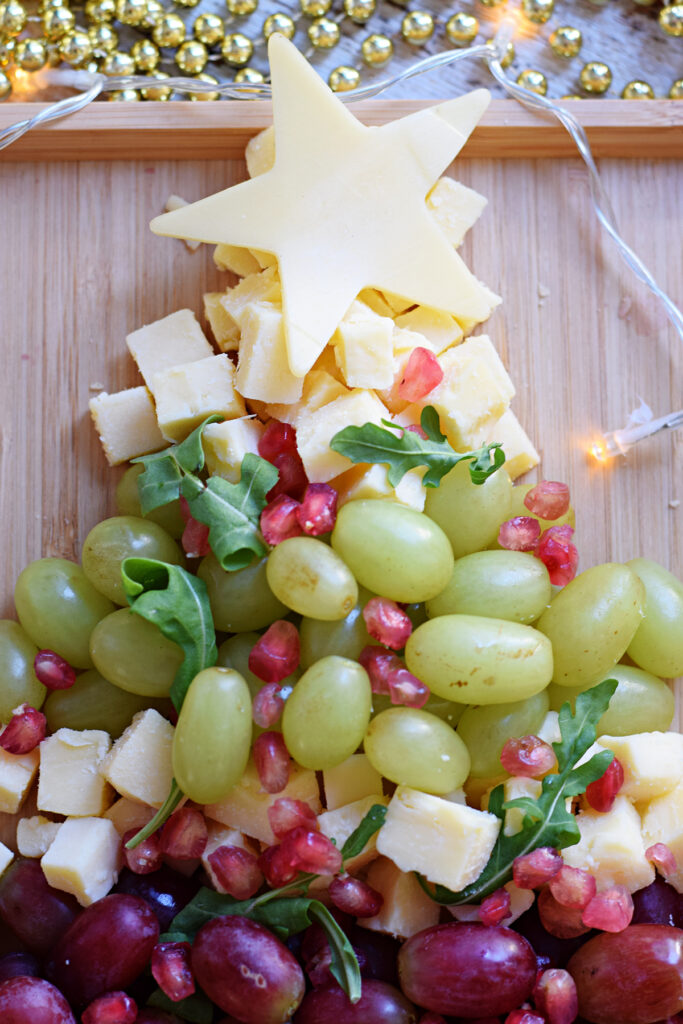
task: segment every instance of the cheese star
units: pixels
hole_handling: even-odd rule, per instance
[[[491,311],[491,294],[472,275],[428,212],[425,203],[427,193],[464,144],[487,105],[491,96],[483,89],[379,127],[365,127],[343,105],[294,46],[279,33],[269,39],[276,160],[271,171],[153,220],[150,227],[158,234],[215,243],[225,243],[268,251],[276,255],[282,289],[283,318],[289,365],[294,376],[304,376],[316,360],[356,296],[365,286],[392,292],[417,303],[440,309],[462,318],[485,319]]]

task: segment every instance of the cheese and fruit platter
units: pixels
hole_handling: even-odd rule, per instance
[[[600,464],[599,423],[637,377],[642,393],[676,401],[681,359],[648,297],[633,294],[594,234],[582,258],[564,218],[585,185],[574,165],[549,174],[530,164],[455,161],[490,103],[483,89],[367,127],[335,97],[293,45],[277,34],[269,40],[274,124],[252,135],[240,163],[104,165],[75,165],[60,201],[58,168],[45,196],[29,181],[39,239],[22,239],[14,256],[22,283],[51,254],[49,273],[13,302],[38,306],[46,341],[17,340],[20,379],[6,378],[2,481],[7,546],[0,641],[0,1020],[5,1024],[448,1024],[653,1024],[683,1020],[683,748],[673,683],[683,672],[683,598],[677,456],[673,442],[631,453],[621,464]],[[654,196],[639,210],[642,222],[666,221]],[[664,263],[674,277],[680,256],[674,240]],[[637,334],[635,354],[618,335]]]

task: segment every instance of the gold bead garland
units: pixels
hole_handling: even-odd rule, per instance
[[[429,12],[421,10],[415,10],[406,14],[402,20],[401,27],[401,34],[406,41],[412,44],[419,45],[431,38],[434,32],[435,28],[434,18]]]
[[[543,24],[548,21],[552,14],[554,9],[554,0],[522,0],[522,9],[525,16],[529,21],[538,24]]]
[[[663,30],[669,35],[673,37],[679,37],[683,36],[683,3],[677,3],[663,8],[660,12],[659,17],[659,23]]]
[[[333,92],[343,92],[350,91],[358,87],[360,83],[360,74],[356,68],[343,65],[336,68],[331,71],[328,79],[328,84]]]
[[[198,16],[195,21],[193,27],[193,32],[196,39],[205,45],[210,47],[221,43],[225,35],[225,27],[221,18],[214,14],[207,13]]]
[[[540,71],[533,69],[525,69],[517,76],[516,83],[530,92],[545,96],[547,93],[548,84],[545,75]]]
[[[586,64],[582,69],[579,76],[579,80],[582,87],[585,91],[591,94],[604,94],[609,88],[612,81],[612,73],[609,67],[604,62],[598,61],[593,61]]]
[[[365,63],[372,67],[380,67],[387,63],[393,55],[394,51],[394,46],[392,40],[386,35],[377,33],[373,33],[364,40],[361,45],[361,55]]]
[[[479,31],[479,23],[477,18],[465,12],[458,12],[450,17],[445,26],[446,34],[451,43],[456,46],[466,46],[471,44],[476,37]]]
[[[226,0],[226,6],[228,13],[237,16],[247,16],[253,13],[258,8],[258,0]]]
[[[186,34],[186,29],[183,21],[176,13],[166,13],[156,23],[152,32],[152,37],[157,46],[164,48],[177,47],[184,42]]]
[[[344,14],[357,24],[364,24],[376,10],[376,0],[344,0]]]
[[[668,98],[673,99],[683,99],[683,77],[673,82],[669,90],[668,94]]]
[[[328,13],[332,5],[332,0],[299,0],[302,14],[308,17],[316,19],[322,17]]]
[[[92,25],[88,28],[88,34],[94,53],[102,55],[117,49],[119,44],[118,35],[117,31],[109,24],[105,22]]]
[[[124,101],[122,102],[140,101],[141,97],[137,90],[133,89],[126,89],[109,92],[108,99],[111,102]]]
[[[239,84],[261,84],[266,81],[263,73],[257,69],[248,66],[238,69],[235,75],[234,81]]]
[[[193,92],[189,94],[190,101],[217,101],[220,97],[220,93],[213,91],[209,92]],[[218,84],[218,80],[213,75],[202,72],[192,76],[197,80],[210,84]]]
[[[208,51],[206,46],[202,42],[192,39],[184,42],[177,50],[175,56],[175,62],[181,72],[190,75],[197,75],[203,72],[208,60]]]
[[[43,17],[43,29],[46,40],[51,41],[59,39],[70,31],[75,27],[75,17],[72,11],[65,7],[57,7],[47,12]]]
[[[8,99],[11,94],[12,88],[12,84],[10,79],[4,71],[0,70],[0,102]]]
[[[641,80],[633,80],[624,87],[621,93],[621,98],[630,100],[637,99],[654,99],[654,91],[648,83]]]
[[[235,32],[225,36],[221,46],[221,53],[224,60],[232,66],[239,67],[248,64],[253,52],[253,43],[247,36],[240,32]]]
[[[152,40],[146,39],[140,39],[135,42],[131,48],[130,55],[134,59],[137,72],[146,73],[156,70],[161,60],[161,54],[159,48]]]
[[[313,21],[308,28],[308,36],[312,46],[317,49],[325,50],[333,48],[339,42],[340,36],[340,29],[338,24],[332,19],[325,17],[321,17]]]
[[[112,77],[127,75],[131,75],[135,73],[135,61],[130,55],[124,52],[116,50],[106,54],[100,64],[100,70],[105,76]]]
[[[563,25],[554,30],[550,37],[549,42],[552,49],[555,54],[561,57],[569,59],[578,55],[581,49],[582,43],[582,32],[574,27]]]
[[[7,37],[11,37],[18,36],[26,25],[27,15],[25,10],[21,3],[16,0],[6,0],[6,2],[0,4],[0,34]]]
[[[89,60],[92,55],[92,44],[87,33],[79,30],[75,30],[62,37],[59,43],[58,51],[63,61],[75,67],[81,67]]]
[[[283,12],[277,12],[268,16],[265,20],[263,26],[263,35],[267,41],[274,32],[279,32],[286,36],[290,41],[294,36],[296,27],[292,18]]]
[[[30,38],[21,40],[17,43],[14,52],[14,61],[18,67],[25,71],[37,71],[44,67],[47,61],[47,50],[46,45],[43,40]]]
[[[0,40],[0,69],[7,67],[12,64],[15,58],[16,44],[14,39],[10,38],[11,39]]]
[[[166,102],[171,98],[172,92],[171,88],[160,86],[147,86],[140,89],[140,93],[143,99]],[[171,77],[168,73],[161,71],[155,71],[146,76],[152,80],[162,81]]]

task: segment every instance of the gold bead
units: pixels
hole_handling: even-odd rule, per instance
[[[194,92],[188,94],[191,101],[216,101],[220,99],[220,93],[213,91],[211,92]],[[200,73],[192,77],[198,80],[210,84],[218,84],[218,80],[212,75],[204,73]]]
[[[653,88],[646,82],[641,80],[633,80],[624,87],[621,94],[621,98],[630,100],[655,99]]]
[[[188,40],[181,45],[176,52],[175,57],[176,64],[181,71],[187,74],[195,75],[201,73],[205,68],[208,58],[208,50],[204,44],[196,40]]]
[[[100,64],[100,69],[101,73],[109,77],[125,75],[131,75],[135,73],[135,60],[128,54],[117,50],[105,55]]]
[[[226,35],[221,47],[221,52],[224,60],[231,65],[237,67],[246,65],[253,54],[253,43],[247,36],[242,33],[237,32]]]
[[[295,24],[292,18],[288,15],[282,12],[276,12],[265,19],[263,26],[263,33],[266,40],[273,34],[277,32],[284,35],[287,39],[291,40],[295,33]]]
[[[559,26],[551,35],[549,41],[551,48],[556,55],[567,59],[575,57],[579,54],[582,44],[582,35],[581,31],[571,26]]]
[[[541,95],[546,95],[548,86],[547,80],[541,71],[532,69],[526,69],[519,74],[516,80],[517,84],[528,91]]]
[[[234,79],[235,83],[240,84],[261,84],[265,82],[265,77],[263,73],[257,69],[247,66],[237,70]]]
[[[157,22],[152,31],[152,37],[155,43],[160,47],[178,47],[185,39],[186,32],[185,25],[181,18],[176,13],[165,13]]]
[[[343,92],[350,91],[358,87],[360,80],[360,73],[353,67],[342,65],[332,70],[328,78],[328,85],[333,92]]]
[[[669,35],[673,37],[679,37],[683,36],[683,3],[677,3],[663,8],[659,14],[659,23],[662,29]]]
[[[376,0],[344,0],[344,12],[350,19],[359,24],[364,24],[376,10]]]
[[[538,24],[543,24],[548,21],[553,12],[554,6],[554,0],[522,0],[522,10],[527,19]]]
[[[16,0],[6,0],[6,2],[0,4],[0,35],[7,37],[13,37],[19,35],[23,29],[26,23],[27,15],[23,5]]]
[[[477,18],[462,10],[451,16],[448,20],[445,27],[448,39],[456,46],[466,46],[473,42],[479,31],[479,23]]]
[[[25,71],[36,71],[41,69],[47,63],[47,51],[46,46],[43,40],[35,38],[31,38],[18,41],[14,53],[14,59],[17,66]]]
[[[143,19],[138,27],[140,29],[153,30],[158,22],[166,13],[164,8],[159,0],[147,0],[145,13]]]
[[[362,57],[366,64],[375,67],[382,66],[390,60],[394,52],[394,48],[392,40],[387,36],[383,34],[374,33],[367,37],[361,44],[361,51]]]
[[[6,39],[4,40],[0,40],[0,68],[6,67],[13,63],[15,51],[15,39]]]
[[[5,72],[0,71],[0,101],[3,101],[9,98],[12,88],[11,80]]]
[[[507,44],[504,55],[500,61],[501,66],[504,70],[509,67],[515,59],[516,55],[514,44],[510,40]]]
[[[668,94],[668,98],[673,99],[683,99],[683,78],[673,81]]]
[[[251,14],[258,8],[258,0],[226,0],[226,7],[229,13],[236,16],[246,16]]]
[[[161,57],[158,46],[151,40],[147,39],[140,39],[135,42],[131,48],[130,54],[135,62],[136,70],[139,72],[145,73],[156,70],[159,64]]]
[[[171,88],[161,86],[157,87],[151,86],[140,88],[141,97],[146,100],[159,101],[165,102],[169,100],[172,94]],[[147,77],[151,80],[163,81],[171,76],[168,73],[160,71],[148,73]]]
[[[114,28],[107,23],[101,23],[90,26],[88,30],[88,35],[94,52],[101,54],[112,52],[118,48],[118,34]]]
[[[592,94],[601,94],[606,92],[610,87],[612,80],[612,74],[610,69],[605,63],[598,61],[594,61],[586,64],[582,69],[579,76],[580,84],[585,91]]]
[[[174,0],[175,3],[182,7],[189,8],[195,7],[199,2],[199,0]]]
[[[331,0],[299,0],[301,12],[306,16],[313,18],[321,18],[330,10],[331,4]]]
[[[130,26],[139,26],[142,22],[146,13],[146,0],[117,0],[116,7],[116,15],[118,20],[123,24]]]
[[[140,95],[136,89],[125,89],[110,92],[107,99],[111,102],[121,101],[126,102],[133,102],[140,101]]]
[[[59,53],[59,45],[58,41],[52,40],[48,40],[46,44],[47,58],[47,65],[52,68],[57,67],[62,63],[61,55]]]
[[[225,29],[223,21],[220,17],[214,14],[208,13],[199,15],[196,19],[193,26],[193,32],[196,39],[208,46],[213,46],[223,41],[225,33]]]
[[[507,3],[507,0],[481,0],[482,4],[487,7],[492,8],[498,7],[503,5]]]
[[[59,43],[59,52],[62,60],[71,65],[76,67],[81,65],[91,58],[92,54],[92,46],[91,41],[87,33],[80,30],[76,30],[62,37]]]
[[[68,7],[69,3],[65,0],[39,0],[38,9],[38,13],[42,15],[57,7]]]
[[[308,36],[311,43],[316,49],[326,50],[332,48],[339,42],[340,36],[340,29],[338,24],[330,18],[322,17],[313,22],[308,28]]]
[[[433,35],[435,26],[433,17],[429,12],[421,10],[416,10],[410,12],[403,17],[401,27],[401,34],[406,41],[414,45],[419,45],[428,40]]]
[[[57,40],[75,28],[75,17],[72,11],[65,7],[59,7],[51,10],[44,15],[43,20],[43,26],[45,37],[49,40]]]
[[[85,15],[87,20],[95,24],[98,24],[112,21],[116,14],[116,0],[87,0],[85,7]]]

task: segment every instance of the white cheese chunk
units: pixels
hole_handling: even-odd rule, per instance
[[[31,858],[42,857],[54,840],[62,824],[39,815],[21,819],[17,826],[17,848],[20,855]]]
[[[387,388],[393,380],[393,322],[390,318],[379,316],[363,303],[356,300],[342,319],[332,339],[336,358],[347,386],[351,388]]]
[[[381,464],[358,464],[333,480],[332,484],[338,493],[338,507],[352,500],[371,499],[386,499],[395,501],[419,511],[424,509],[426,498],[426,491],[422,479],[426,470],[422,468],[410,469],[394,487],[389,483],[387,466]]]
[[[514,480],[538,464],[540,460],[540,456],[512,410],[507,409],[496,423],[491,428],[486,442],[497,442],[501,443],[506,456],[505,469],[510,478]]]
[[[377,857],[370,865],[366,876],[368,884],[382,895],[384,902],[378,914],[369,918],[361,918],[358,922],[362,927],[390,934],[398,938],[406,939],[427,928],[438,924],[440,916],[440,907],[424,891],[413,874],[401,871],[392,861],[384,857]]]
[[[493,815],[400,785],[389,803],[387,817],[377,836],[377,851],[395,862],[402,871],[417,871],[433,882],[457,891],[474,881],[480,874],[489,858],[500,829],[500,820]]]
[[[38,770],[39,758],[39,753],[37,749],[23,755],[14,755],[0,748],[0,811],[9,814],[16,814],[19,810],[30,789]]]
[[[297,402],[290,404],[269,403],[265,408],[268,416],[290,424],[296,426],[300,417],[314,412],[333,401],[350,393],[343,383],[325,369],[311,369],[304,379],[301,397]]]
[[[275,159],[275,137],[274,128],[270,126],[251,138],[246,146],[245,157],[249,176],[253,178],[271,169]]]
[[[462,341],[463,337],[463,330],[453,316],[440,310],[433,309],[425,306],[416,306],[415,308],[395,318],[395,323],[398,328],[403,328],[417,333],[428,339],[437,354]]]
[[[504,781],[504,801],[525,797],[535,800],[541,795],[542,783],[535,779],[513,776]],[[524,813],[520,808],[510,808],[505,813],[505,818],[503,830],[505,835],[514,835],[522,830]]]
[[[172,781],[172,748],[174,732],[173,726],[154,709],[148,709],[135,715],[130,725],[117,740],[101,768],[102,773],[118,793],[135,802],[158,808],[166,800]]]
[[[202,443],[208,471],[211,476],[220,476],[232,483],[238,483],[241,477],[241,463],[246,454],[258,454],[258,444],[265,430],[264,424],[254,417],[241,417],[207,425],[202,434]]]
[[[223,307],[239,326],[243,329],[243,318],[248,308],[256,303],[267,302],[278,306],[281,302],[281,286],[276,267],[271,267],[257,273],[249,275],[232,288],[228,289],[221,300]]]
[[[111,746],[111,736],[102,730],[76,730],[62,728],[40,743],[40,769],[38,791],[38,810],[72,816],[100,815],[112,802],[113,792],[100,773],[100,768]]]
[[[138,831],[146,825],[155,814],[155,808],[148,805],[139,803],[126,797],[121,797],[112,804],[105,812],[103,816],[112,822],[120,836],[131,830]]]
[[[2,843],[0,843],[0,875],[4,874],[4,873],[12,862],[14,858],[14,853],[6,846]]]
[[[207,417],[216,414],[221,415],[226,419],[244,416],[246,409],[242,398],[235,388],[235,367],[226,353],[168,368],[154,375],[151,388],[155,400],[159,428],[165,437],[176,442],[181,441]]]
[[[161,450],[168,445],[158,426],[155,407],[148,389],[144,385],[111,394],[104,392],[89,400],[89,409],[105,455],[110,465],[117,465],[142,455]]]
[[[322,771],[326,810],[330,811],[368,796],[383,792],[381,777],[364,754],[353,754],[344,761]]]
[[[228,352],[238,348],[240,333],[239,327],[232,317],[226,310],[222,302],[225,292],[208,292],[203,295],[204,307],[204,312],[216,342],[222,352]]]
[[[188,201],[181,197],[175,194],[171,194],[168,198],[165,205],[165,212],[171,212],[189,205]],[[184,239],[183,241],[187,249],[192,252],[196,251],[202,243],[199,241],[188,239]]]
[[[683,734],[671,732],[647,732],[620,737],[605,735],[599,737],[599,743],[605,748],[612,750],[624,769],[624,781],[619,794],[635,801],[649,800],[675,788],[683,777]]]
[[[188,309],[182,309],[159,320],[138,329],[127,336],[126,343],[146,383],[153,392],[152,381],[156,374],[177,365],[207,358],[212,355],[213,351],[193,313]]]
[[[580,843],[562,850],[563,860],[570,866],[584,869],[594,876],[600,891],[618,884],[624,885],[632,892],[649,885],[654,880],[654,869],[645,857],[645,847],[641,834],[641,823],[639,815],[626,796],[618,795],[610,812],[601,813],[588,809],[581,812],[575,818],[581,834]]]
[[[106,895],[116,882],[121,862],[120,837],[113,824],[104,818],[85,817],[81,818],[69,818],[63,823],[50,847],[43,857],[41,863],[44,875],[49,884],[55,888],[73,894],[82,906],[88,906]]]
[[[683,783],[679,783],[672,791],[652,799],[645,807],[642,819],[642,832],[645,848],[658,843],[664,843],[670,848],[676,860],[677,870],[674,875],[668,875],[666,879],[679,893],[683,893]]]
[[[254,273],[258,273],[261,269],[259,263],[247,248],[228,244],[218,244],[214,250],[213,259],[218,269],[229,271],[242,278]]]
[[[318,824],[321,832],[334,842],[338,849],[341,849],[346,841],[375,804],[386,806],[388,802],[388,798],[382,795],[381,791],[319,815]],[[377,832],[368,841],[360,854],[345,861],[345,869],[353,873],[371,861],[377,855],[376,842]]]
[[[466,233],[479,217],[487,204],[487,200],[477,192],[448,177],[441,177],[427,195],[427,207],[438,225],[446,235],[451,243],[456,247],[460,245]]]
[[[393,319],[394,311],[385,299],[380,291],[372,288],[366,288],[361,291],[358,296],[358,300],[368,306],[374,312],[383,317],[388,317]]]
[[[289,367],[285,339],[283,315],[279,306],[271,302],[262,301],[249,303],[240,316],[241,335],[236,383],[240,394],[246,398],[269,402],[290,403],[298,401],[303,389],[303,378],[294,376]]]
[[[337,432],[351,425],[360,426],[369,422],[380,424],[383,418],[388,418],[388,410],[371,391],[357,389],[313,412],[300,416],[297,421],[297,445],[309,480],[326,482],[350,468],[351,463],[349,459],[331,450],[329,446],[330,441]]]
[[[557,711],[548,711],[546,714],[540,727],[537,731],[536,735],[550,745],[560,742],[562,738],[559,723],[559,715]]]

